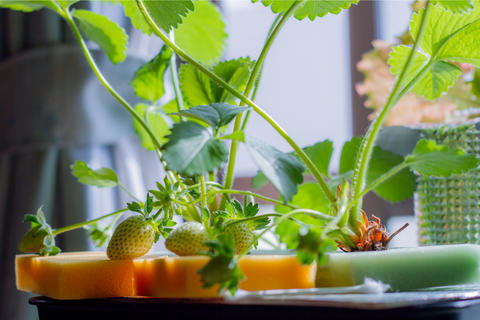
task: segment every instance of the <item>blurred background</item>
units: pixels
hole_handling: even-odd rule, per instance
[[[29,295],[15,290],[14,255],[18,253],[17,245],[29,226],[21,222],[25,214],[34,214],[40,205],[54,228],[97,217],[124,207],[131,198],[118,188],[100,189],[79,184],[70,173],[69,166],[77,159],[86,161],[92,168],[109,167],[116,170],[120,179],[136,196],[141,197],[164,176],[155,154],[141,148],[133,131],[130,116],[107,92],[90,70],[69,28],[56,14],[45,9],[32,14],[0,9],[0,282],[0,320],[36,319],[36,308],[27,305]],[[328,15],[313,22],[291,19],[276,41],[266,61],[261,87],[256,101],[283,126],[300,146],[306,146],[328,138],[334,142],[335,151],[329,170],[336,173],[342,145],[354,135],[363,135],[368,125],[368,115],[371,111],[363,107],[364,99],[356,93],[354,85],[364,79],[355,67],[362,54],[370,50],[372,40],[381,39],[391,42],[406,31],[412,12],[409,1],[364,1],[337,15]],[[129,36],[129,58],[123,63],[115,66],[90,42],[95,59],[111,84],[131,103],[137,102],[129,83],[135,71],[159,52],[162,42],[154,36],[149,37],[134,29],[124,15],[122,6],[99,2],[82,1],[74,5],[105,15],[125,28]],[[225,59],[248,56],[257,59],[274,16],[270,10],[259,3],[253,4],[248,0],[215,1],[223,13],[229,36]],[[389,229],[396,229],[406,221],[413,221],[413,204],[411,200],[392,206],[371,193],[363,208],[386,221]],[[259,136],[266,142],[283,151],[292,151],[282,138],[258,116],[253,114],[247,130],[250,135]],[[237,162],[235,189],[251,190],[251,179],[258,171],[245,149],[241,147]],[[64,251],[95,250],[82,229],[57,237],[57,243]],[[416,228],[409,228],[395,239],[404,246],[416,245]],[[267,185],[259,192],[272,197],[279,197],[273,186]],[[173,89],[168,83],[164,102],[173,99]],[[162,244],[157,244],[154,250],[163,250]],[[274,65],[282,65],[281,72],[275,69]],[[261,210],[271,210],[267,204]]]

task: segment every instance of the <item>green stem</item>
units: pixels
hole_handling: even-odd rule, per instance
[[[283,216],[276,220],[269,226],[260,233],[257,237],[258,238],[262,237],[263,235],[277,225],[286,220],[298,214],[304,214],[319,213],[313,210],[303,209],[297,209],[289,212],[283,215]],[[250,249],[253,245],[255,243],[256,239],[253,242],[245,248],[240,254],[238,258],[239,259],[246,254],[247,254]],[[332,220],[335,217],[324,215],[329,219],[328,221]]]
[[[76,229],[81,228],[87,225],[89,225],[96,222],[114,215],[117,215],[125,212],[129,209],[125,208],[103,216],[93,220],[81,222],[79,223],[64,227],[53,231],[53,235],[55,236],[62,233]]]
[[[108,226],[107,229],[108,229],[114,226],[116,222],[117,222],[119,218],[123,216],[124,212],[121,212],[119,213],[113,218],[111,222]]]
[[[288,20],[295,12],[299,6],[304,2],[302,1],[296,1],[285,14],[278,23],[269,37],[266,42],[250,76],[246,87],[242,96],[248,97],[255,84],[264,62],[273,43]],[[225,189],[230,189],[233,185],[235,164],[239,143],[237,140],[232,140],[229,160],[224,185]],[[241,129],[242,121],[242,113],[236,116],[233,133],[237,132]],[[224,208],[225,201],[225,197],[223,197],[221,207]],[[245,104],[244,100],[240,104],[240,106],[246,105]]]
[[[106,80],[96,64],[85,42],[82,37],[80,32],[72,17],[70,12],[66,11],[65,17],[64,17],[72,29],[75,36],[91,68],[97,77],[104,86],[123,106],[142,126],[146,130],[153,142],[156,148],[160,150],[161,146],[157,138],[145,122],[143,118],[129,105],[127,101],[122,98]]]
[[[286,214],[275,213],[271,213],[269,214],[265,214],[247,218],[240,219],[232,221],[229,222],[224,225],[229,226],[245,222],[259,219],[272,216],[275,217],[282,217]],[[326,221],[332,221],[335,217],[323,214],[313,210],[303,209],[296,209],[298,210],[302,210],[302,214],[318,219],[320,219]],[[291,218],[290,216],[289,219]]]
[[[135,200],[139,202],[141,202],[141,200],[140,200],[133,195],[124,185],[119,182],[118,181],[118,186],[124,190],[127,194]]]
[[[176,53],[174,52],[171,57],[170,61],[170,65],[172,81],[176,98],[178,109],[178,111],[184,110],[183,96],[180,88],[178,75]],[[173,43],[175,43],[174,32],[175,31],[171,31],[169,35],[172,42]]]
[[[270,241],[263,237],[262,238],[258,238],[258,239],[263,241],[269,245],[274,249],[277,250],[281,250],[281,248]]]
[[[206,195],[207,191],[206,190],[205,177],[202,173],[202,175],[200,175],[200,182],[202,198],[202,204],[205,208],[207,205],[207,199]]]
[[[175,200],[173,201],[181,205],[194,204],[204,200],[203,199],[219,193],[228,194],[235,194],[250,195],[259,199],[267,201],[273,203],[281,205],[286,205],[284,206],[291,208],[296,209],[299,207],[289,204],[284,204],[284,202],[266,197],[249,191],[242,191],[230,189],[225,189],[221,190],[215,190],[208,193],[203,196],[198,198],[195,200],[188,203]]]
[[[221,86],[226,90],[246,104],[251,107],[275,129],[290,145],[304,162],[310,170],[326,195],[330,202],[335,202],[335,196],[329,189],[327,184],[316,167],[311,160],[306,154],[293,140],[281,126],[269,115],[257,105],[218,76],[209,70],[187,54],[180,48],[169,40],[168,38],[155,23],[150,15],[146,10],[142,0],[136,0],[137,3],[143,15],[155,34],[167,45],[183,59],[188,62],[212,80]]]
[[[216,182],[212,181],[206,181],[205,184],[207,185],[211,185],[217,187],[221,189],[223,189],[223,186],[220,184]],[[186,188],[186,190],[192,190],[197,188],[201,186],[200,184],[194,184],[196,185],[192,185]]]
[[[358,173],[354,178],[354,195],[360,195],[365,187],[365,183],[370,161],[378,134],[390,111],[393,107],[408,91],[412,87],[431,65],[430,61],[415,78],[397,95],[409,66],[413,56],[416,51],[417,45],[423,35],[425,24],[425,19],[429,6],[428,0],[426,10],[422,18],[421,26],[411,53],[393,89],[385,106],[382,111],[368,131],[366,135],[367,140],[364,146],[363,151],[358,159],[359,163],[357,161],[356,171],[358,167]],[[349,218],[349,223],[357,234],[359,231],[356,225],[356,220],[362,205],[362,198],[360,197],[354,206]]]
[[[363,190],[360,194],[356,195],[355,196],[353,200],[351,201],[347,207],[347,212],[353,205],[366,194],[399,172],[404,169],[408,167],[408,165],[404,163],[401,163],[393,168],[385,174],[380,177],[377,179],[370,185]]]
[[[254,102],[258,91],[262,75],[263,68],[262,64],[256,83],[251,99]],[[277,14],[276,18],[271,26],[267,36],[266,40],[267,42],[269,38],[278,23],[281,19],[282,18],[282,14]],[[251,113],[251,110],[247,110],[246,114],[241,127],[241,131],[244,131],[245,129]]]

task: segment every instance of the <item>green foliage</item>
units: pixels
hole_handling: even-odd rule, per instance
[[[221,127],[227,125],[234,119],[236,115],[250,109],[251,108],[227,104],[229,103],[211,103],[213,104],[199,106],[195,107],[172,114],[184,117],[202,121],[206,123],[212,127],[216,131]]]
[[[27,12],[31,12],[39,10],[46,7],[55,11],[63,16],[64,14],[62,9],[57,5],[55,1],[51,0],[24,0],[26,1],[18,0],[0,0],[0,7],[7,8],[13,10]]]
[[[37,215],[26,215],[24,222],[31,222],[31,228],[37,230],[31,235],[36,236],[41,235],[43,238],[43,245],[38,253],[42,256],[50,255],[51,256],[58,254],[61,250],[55,244],[55,236],[53,235],[53,231],[50,225],[46,221],[46,219],[41,206],[37,211]]]
[[[188,54],[198,61],[208,66],[210,66],[221,58],[225,50],[227,35],[225,31],[225,25],[220,11],[216,5],[209,1],[197,1],[195,4],[195,10],[188,15],[175,31],[175,40],[178,46],[180,47]]]
[[[142,1],[146,10],[152,18],[156,25],[160,27],[168,33],[173,28],[177,28],[182,22],[182,17],[185,17],[189,11],[192,11],[196,8],[192,0],[176,0],[172,1]],[[135,17],[135,26],[139,25],[144,33],[143,20],[141,23],[139,12],[131,7],[126,12],[133,20]]]
[[[408,199],[413,196],[416,185],[416,176],[406,168],[384,182],[373,190],[375,193],[384,199],[391,202],[398,202]],[[382,149],[381,147],[376,146],[373,151],[367,176],[367,186],[404,161],[403,157]],[[355,156],[362,142],[362,137],[354,137],[344,144],[341,155],[339,173],[343,174],[354,170],[354,165]]]
[[[359,0],[350,0],[352,1],[344,0],[308,0],[298,8],[294,15],[298,20],[302,20],[307,17],[313,21],[317,17],[322,17],[329,13],[336,14],[340,13],[344,9],[349,9],[352,4],[357,4]],[[292,6],[295,1],[275,0],[260,0],[265,6],[271,6],[272,13],[284,13]],[[259,0],[252,0],[253,4],[259,1]]]
[[[149,62],[137,70],[130,84],[134,88],[136,95],[145,100],[151,101],[153,103],[161,98],[165,94],[164,83],[164,75],[166,70],[169,65],[169,62],[172,55],[172,50],[168,47],[164,45],[158,55]]]
[[[297,192],[297,185],[303,183],[303,177],[304,167],[295,157],[281,152],[265,143],[252,137],[245,137],[245,143],[252,158],[262,172],[281,194],[285,202],[291,201],[293,197]]]
[[[169,140],[163,147],[163,158],[167,163],[167,168],[188,176],[199,175],[209,172],[214,172],[215,169],[221,168],[224,164],[228,157],[228,152],[224,144],[213,136],[208,129],[196,123],[187,121],[174,124],[170,135],[168,136]]]
[[[342,149],[340,160],[339,173],[344,174],[350,171],[354,171],[355,161],[356,155],[360,148],[363,138],[361,137],[354,137],[349,141],[347,141],[344,145]]]
[[[453,13],[439,6],[429,6],[425,20],[425,29],[424,36],[418,42],[418,49],[413,55],[410,66],[406,71],[404,80],[401,86],[405,87],[414,79],[419,81],[412,88],[413,92],[430,99],[438,98],[452,86],[461,73],[460,69],[447,61],[473,64],[480,67],[480,44],[476,40],[480,31],[480,7],[476,1],[476,9],[462,15]],[[388,63],[392,66],[391,72],[397,75],[401,73],[412,50],[405,46],[396,46],[391,53]],[[418,13],[414,13],[410,26],[410,31],[414,40],[418,36],[423,18],[425,14],[425,9],[421,9]],[[449,9],[459,10],[462,5],[453,5]],[[438,2],[444,6],[454,2],[446,1]]]
[[[102,168],[97,170],[93,170],[83,161],[78,160],[73,164],[71,165],[72,175],[78,178],[79,183],[100,187],[100,188],[107,187],[114,187],[118,185],[118,181],[117,174],[112,169],[106,168]]]
[[[137,1],[131,0],[121,0],[121,2],[124,7],[124,11],[126,16],[129,17],[133,26],[149,36],[153,33],[148,23],[145,19],[143,15],[136,2]]]
[[[0,7],[2,8],[6,8],[17,11],[30,12],[36,11],[41,9],[44,8],[44,5],[35,1],[14,1],[0,0]]]
[[[170,181],[167,176],[164,179],[164,185],[158,182],[156,183],[157,187],[157,190],[149,190],[150,193],[155,197],[156,201],[151,203],[151,207],[161,207],[161,209],[166,215],[170,219],[172,218],[175,212],[180,207],[173,201],[178,199],[177,197],[181,196],[182,191],[180,187],[180,181],[173,184]]]
[[[453,174],[459,174],[463,172],[477,167],[479,161],[474,154],[465,154],[463,150],[459,149],[452,150],[445,146],[436,144],[435,141],[422,139],[418,143],[411,155],[407,156],[405,163],[409,165],[411,169],[425,176],[449,176]]]
[[[238,201],[234,199],[231,204],[226,208],[235,208],[235,216],[234,218],[238,219],[251,218],[256,216],[259,211],[259,205],[249,202],[245,205],[243,205]],[[257,219],[248,221],[245,222],[252,231],[265,229],[269,224],[271,220],[267,217]]]
[[[471,9],[473,9],[473,1],[469,0],[434,0],[429,2],[434,5],[437,4],[442,7],[454,13],[465,13],[469,11]]]
[[[72,5],[80,1],[81,0],[56,0],[56,1],[62,8],[66,10]]]
[[[126,55],[128,42],[128,36],[123,28],[119,27],[118,25],[107,18],[99,14],[84,10],[77,10],[72,13],[73,17],[77,19],[80,29],[82,30],[86,37],[98,44],[103,51],[107,54],[112,63],[122,62],[126,59]]]
[[[140,103],[135,106],[135,109],[140,116],[145,119],[145,121],[161,145],[165,144],[169,140],[165,137],[170,133],[170,128],[163,116],[154,109],[156,108]],[[136,133],[143,147],[148,150],[155,150],[155,146],[150,136],[141,124],[134,117],[133,122],[133,126]]]
[[[385,150],[405,157],[411,153],[416,145],[420,139],[420,130],[406,127],[402,126],[391,126],[382,128],[377,139],[376,144]]]
[[[331,158],[333,151],[333,143],[329,140],[324,140],[326,141],[319,142],[311,146],[303,148],[308,157],[311,159],[315,166],[320,172],[324,176],[328,177],[329,166]],[[259,189],[269,182],[268,180],[260,170],[252,180],[252,185],[255,189]],[[290,152],[289,154],[295,156],[302,164],[303,162],[298,155],[294,152]],[[303,175],[310,175],[312,174],[310,170],[307,167]]]
[[[230,235],[222,234],[217,237],[217,240],[211,240],[204,243],[214,250],[214,253],[204,253],[211,258],[207,264],[207,265],[198,271],[201,276],[204,288],[210,288],[217,284],[220,286],[219,293],[223,292],[224,288],[228,290],[233,294],[238,288],[240,282],[243,278],[243,274],[239,267],[237,258],[235,256],[235,247],[233,239]]]
[[[413,196],[416,186],[416,175],[407,168],[406,168],[401,171],[375,188],[374,192],[381,197],[386,200],[394,203],[409,199]],[[377,146],[374,149],[367,177],[367,185],[369,185],[376,180],[388,172],[396,166],[401,164],[405,160],[401,155],[396,155]]]
[[[443,61],[438,61],[431,66],[431,72],[427,72],[422,75],[411,89],[411,91],[424,96],[428,99],[432,100],[439,97],[451,87],[462,73],[461,69],[454,65]],[[403,45],[393,47],[393,50],[390,55],[389,63],[392,64],[391,72],[395,74],[399,75],[405,66],[412,49]],[[410,65],[409,70],[420,70],[429,63],[429,58],[425,55],[421,53],[415,52]],[[412,72],[408,74],[403,82],[406,86],[411,81],[416,74]]]
[[[180,86],[185,99],[190,106],[196,106],[222,102],[230,103],[236,100],[234,96],[208,78],[208,77],[191,65],[182,65],[179,76],[180,80]],[[234,88],[241,92],[245,89],[254,64],[248,57],[234,60],[224,61],[219,63],[212,68],[212,71]]]
[[[109,225],[95,222],[89,225],[84,226],[83,228],[87,231],[87,235],[89,239],[93,241],[94,245],[99,248],[105,245],[107,245],[113,234],[113,230]]]

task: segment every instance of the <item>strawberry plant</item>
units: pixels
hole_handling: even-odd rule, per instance
[[[413,46],[395,46],[388,61],[396,81],[387,101],[363,137],[354,137],[343,146],[338,175],[330,175],[329,165],[333,147],[328,139],[302,149],[278,123],[254,101],[260,87],[263,65],[276,38],[290,17],[313,20],[348,9],[359,0],[320,1],[316,0],[262,1],[263,5],[270,6],[276,16],[260,55],[256,60],[249,57],[221,61],[226,36],[220,12],[213,3],[206,1],[150,1],[142,0],[120,1],[134,26],[149,35],[157,35],[165,44],[157,56],[137,71],[131,83],[137,95],[148,102],[132,106],[122,98],[101,74],[85,42],[85,37],[97,43],[114,64],[126,59],[127,36],[125,31],[104,16],[85,10],[75,10],[71,6],[76,0],[14,1],[0,0],[0,6],[28,12],[45,8],[55,11],[68,22],[93,71],[104,86],[133,117],[133,124],[143,147],[157,153],[166,174],[164,181],[146,195],[145,200],[135,198],[122,184],[113,170],[106,168],[94,170],[81,160],[72,165],[72,173],[81,183],[102,187],[121,187],[135,199],[127,208],[94,220],[54,230],[41,218],[27,217],[33,228],[22,243],[21,248],[38,248],[41,254],[55,254],[60,250],[54,246],[54,235],[85,226],[94,241],[105,242],[114,223],[101,228],[95,222],[112,215],[117,219],[127,211],[137,212],[135,230],[123,233],[125,221],[117,227],[108,249],[123,252],[131,249],[118,243],[135,242],[137,228],[148,227],[148,245],[162,237],[166,239],[167,248],[179,254],[206,254],[212,259],[200,272],[206,288],[219,283],[222,289],[236,290],[242,275],[237,263],[239,258],[250,250],[265,233],[273,230],[288,248],[296,249],[298,259],[303,263],[322,262],[325,253],[336,245],[344,251],[386,250],[392,237],[377,218],[370,220],[362,208],[362,198],[371,190],[392,203],[410,198],[415,188],[415,176],[412,171],[429,176],[449,176],[477,167],[478,161],[475,156],[425,139],[420,140],[410,154],[404,157],[392,153],[376,145],[380,130],[393,106],[409,91],[430,99],[439,98],[457,79],[462,71],[453,63],[468,63],[480,67],[480,1],[427,1],[426,7],[413,15],[410,27]],[[269,181],[274,185],[281,195],[280,199],[271,199],[250,191],[232,189],[236,157],[240,143],[244,144],[259,170],[252,183],[257,187]],[[261,115],[294,150],[285,154],[257,138],[245,134],[251,112]],[[164,80],[168,68],[175,92],[175,99],[165,104],[158,103],[164,92]],[[275,212],[259,215],[255,198],[276,204]],[[181,215],[187,222],[172,232],[172,215]],[[224,181],[217,181],[217,171],[225,168]],[[244,195],[243,203],[233,200],[231,195]],[[304,175],[312,175],[316,182],[304,182]],[[143,253],[149,250],[143,247],[139,250],[132,244],[132,251]],[[44,234],[42,246],[35,237]],[[177,58],[183,62],[177,70]],[[126,241],[117,242],[118,236]],[[132,258],[139,255],[124,255]]]

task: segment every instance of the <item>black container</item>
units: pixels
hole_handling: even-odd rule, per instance
[[[30,304],[38,306],[40,320],[115,320],[134,319],[149,320],[182,319],[197,320],[204,319],[213,320],[217,319],[234,320],[257,320],[308,319],[334,320],[353,319],[357,320],[366,319],[383,319],[387,320],[400,319],[437,319],[480,319],[480,299],[457,301],[443,302],[413,307],[408,307],[378,310],[371,310],[320,306],[322,303],[310,302],[274,301],[276,302],[260,301],[256,303],[233,303],[218,299],[170,299],[148,298],[124,298],[89,300],[58,300],[42,297],[30,298]]]

